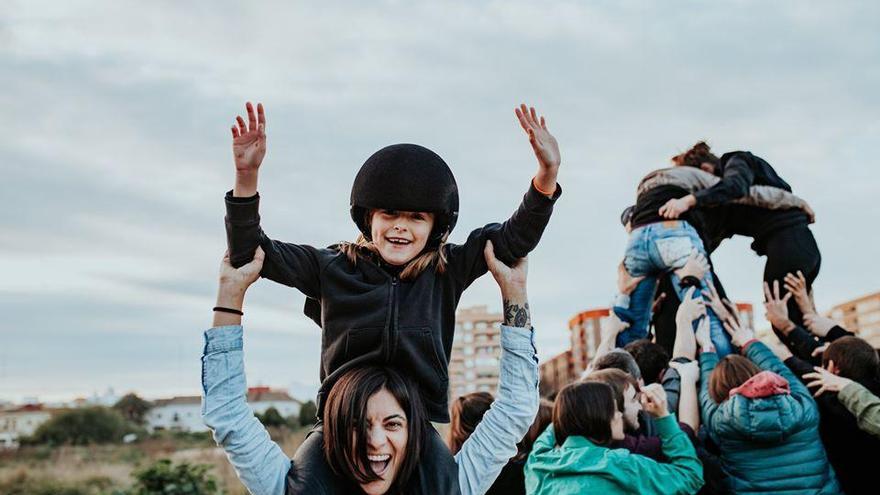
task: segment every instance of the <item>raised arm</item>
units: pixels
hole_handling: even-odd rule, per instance
[[[538,379],[538,367],[526,291],[526,279],[527,267],[525,259],[519,260],[511,269],[495,258],[490,241],[485,248],[485,254],[490,270],[501,288],[504,310],[504,322],[501,328],[502,353],[497,397],[472,434],[464,443],[455,458],[459,468],[459,479],[462,495],[483,494],[488,490],[510,458],[517,454],[517,444],[524,436],[533,422],[539,408]]]
[[[556,183],[561,160],[557,141],[549,131],[544,116],[539,118],[535,109],[523,105],[515,110],[518,121],[527,135],[538,162],[538,168],[529,188],[518,208],[508,220],[501,224],[494,223],[473,231],[463,245],[448,245],[449,271],[466,287],[488,270],[482,251],[487,240],[491,240],[494,246],[494,252],[498,259],[507,264],[512,264],[518,259],[526,256],[536,247],[551,216],[554,203],[561,193],[561,187]]]
[[[246,400],[247,388],[243,360],[243,330],[241,326],[241,315],[234,312],[241,311],[246,290],[258,277],[264,255],[262,250],[257,250],[254,260],[238,269],[232,268],[227,255],[223,261],[213,327],[204,333],[205,345],[202,360],[202,386],[203,390],[202,415],[205,424],[212,430],[215,441],[223,448],[240,479],[251,494],[258,495],[276,495],[284,492],[286,475],[292,463],[276,443],[271,440],[265,428],[255,417]]]

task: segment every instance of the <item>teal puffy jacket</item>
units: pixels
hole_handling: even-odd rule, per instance
[[[702,419],[710,437],[720,448],[722,465],[729,477],[730,488],[736,493],[761,494],[767,493],[828,494],[841,493],[834,471],[829,462],[818,432],[819,418],[817,406],[809,391],[763,343],[755,341],[745,347],[744,355],[760,368],[778,374],[788,381],[791,393],[755,398],[736,395],[720,404],[714,402],[708,393],[710,375],[718,362],[716,353],[702,353],[700,357],[701,371],[700,396]]]

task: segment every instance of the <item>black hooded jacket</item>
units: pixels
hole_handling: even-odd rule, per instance
[[[725,238],[736,234],[754,238],[752,248],[760,255],[765,253],[766,241],[774,234],[789,227],[810,224],[805,211],[796,209],[784,210],[771,210],[750,206],[729,203],[748,194],[750,186],[755,185],[771,186],[791,192],[791,186],[781,178],[769,163],[749,152],[737,151],[723,154],[714,174],[721,177],[721,181],[712,187],[695,192],[696,207],[710,212],[706,223],[712,225],[705,230],[716,230],[708,235],[716,239],[709,243],[716,245]],[[720,207],[724,209],[714,211]]]
[[[323,412],[324,399],[337,379],[349,369],[366,364],[392,365],[418,383],[431,422],[449,422],[448,403],[448,368],[455,327],[455,312],[462,293],[470,284],[488,271],[483,252],[486,240],[491,240],[497,257],[508,264],[526,255],[536,247],[549,220],[555,201],[561,193],[561,185],[550,199],[531,186],[515,213],[502,224],[493,223],[472,231],[463,245],[445,244],[448,263],[444,274],[428,269],[411,281],[402,281],[378,259],[360,259],[354,264],[334,246],[323,249],[271,240],[261,229],[258,210],[259,196],[236,198],[229,192],[226,196],[226,227],[228,248],[233,266],[240,266],[251,260],[258,245],[267,253],[260,276],[298,289],[307,297],[304,312],[323,329],[320,373],[321,385],[317,400],[319,418]]]

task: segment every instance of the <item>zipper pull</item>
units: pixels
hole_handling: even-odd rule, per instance
[[[395,276],[393,276],[392,279],[392,285],[395,286],[396,286],[398,282],[398,278]]]

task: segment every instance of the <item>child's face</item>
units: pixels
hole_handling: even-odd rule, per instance
[[[425,212],[410,212],[394,210],[374,210],[371,215],[371,232],[373,243],[378,249],[379,253],[383,260],[392,265],[398,266],[406,264],[423,251],[431,233],[434,223],[434,214]]]

